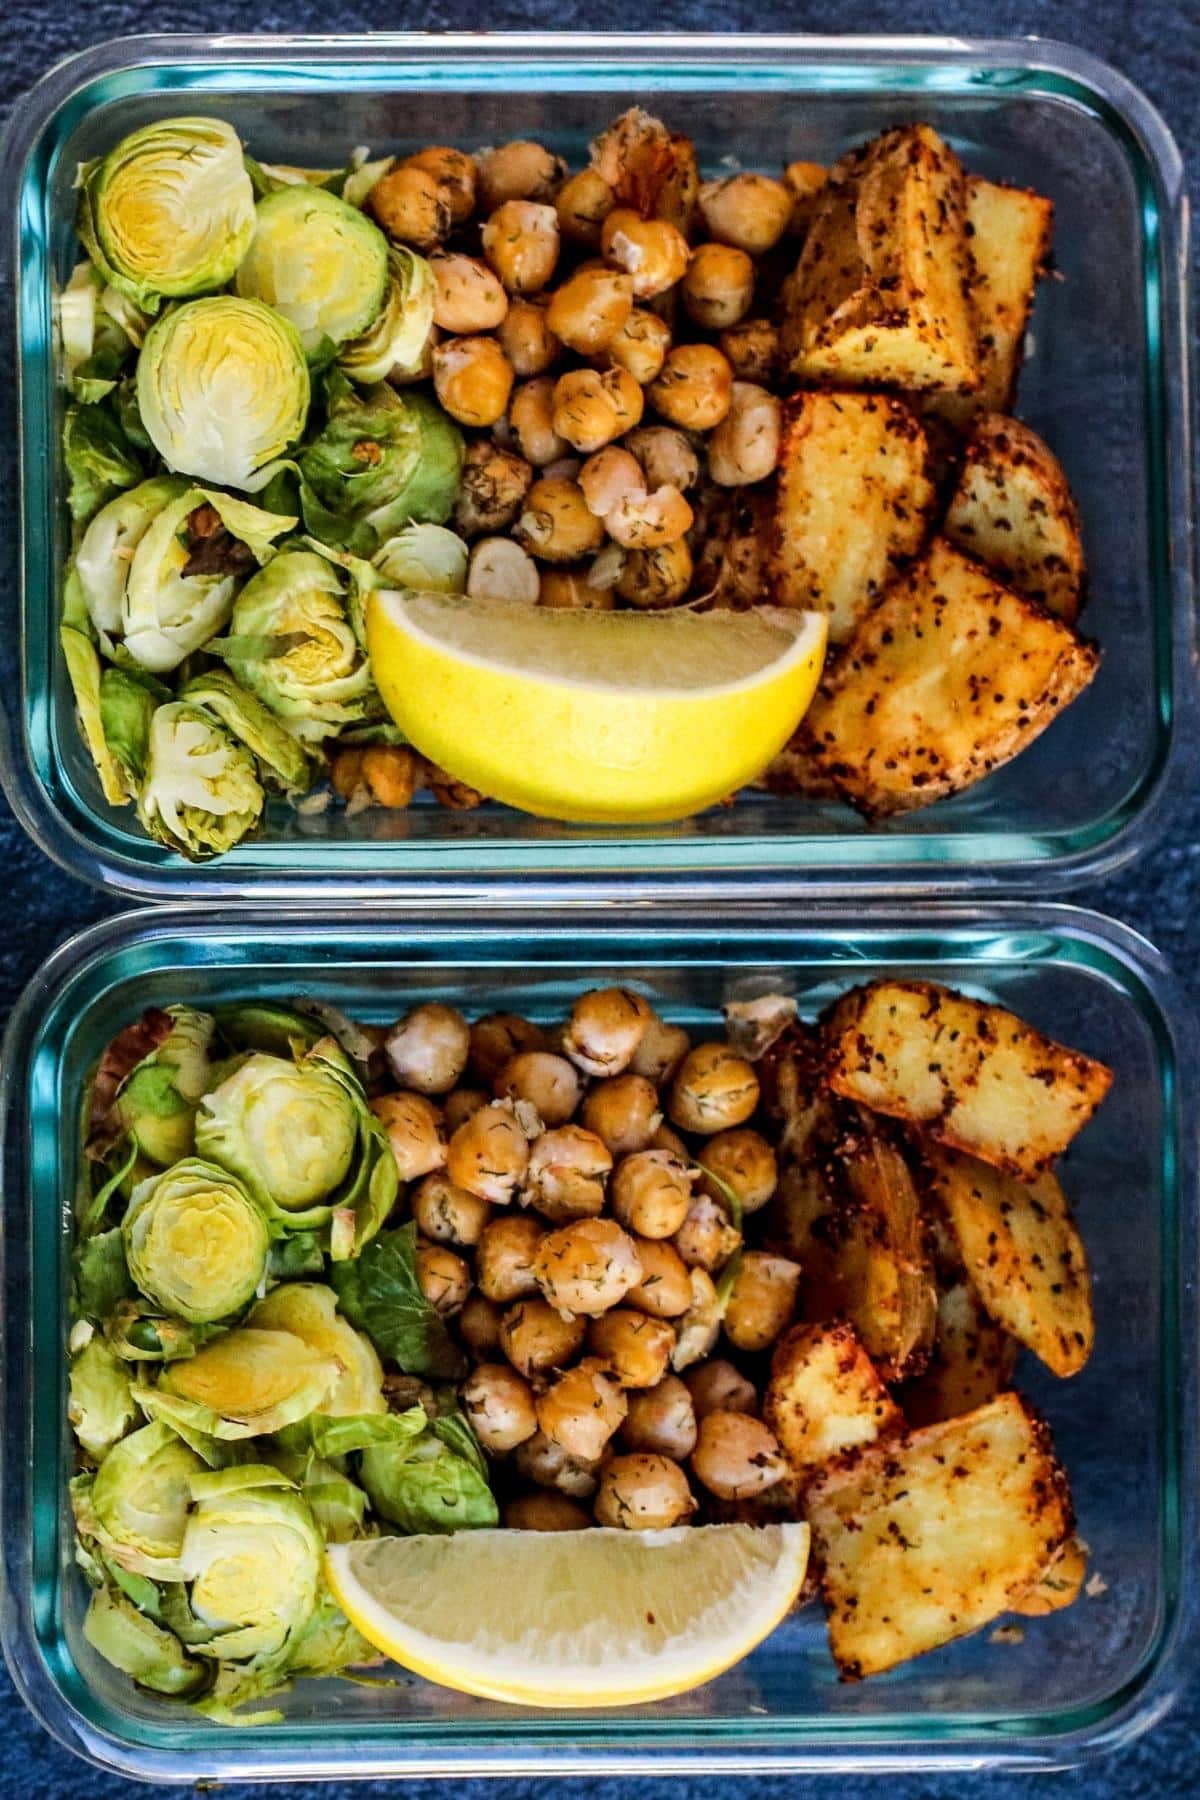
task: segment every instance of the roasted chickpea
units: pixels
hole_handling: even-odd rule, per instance
[[[683,1468],[668,1456],[657,1454],[630,1454],[614,1457],[604,1468],[595,1502],[595,1515],[599,1525],[638,1531],[665,1530],[685,1522],[697,1508]]]
[[[617,416],[618,430],[623,434],[636,427],[643,416],[645,401],[642,388],[631,373],[622,367],[617,366],[601,372],[600,379],[613,404]]]
[[[451,1135],[476,1112],[489,1103],[492,1096],[482,1089],[473,1087],[459,1087],[447,1095],[443,1103],[443,1110],[446,1132]]]
[[[492,1219],[481,1233],[476,1250],[476,1275],[479,1288],[486,1298],[501,1306],[537,1293],[535,1263],[544,1231],[543,1223],[531,1214],[515,1213]]]
[[[533,477],[533,470],[523,458],[486,440],[477,440],[466,447],[453,523],[459,534],[468,538],[484,533],[497,533],[509,526],[518,514]]]
[[[598,550],[604,540],[604,525],[589,509],[582,490],[576,482],[562,478],[542,477],[530,488],[523,511],[513,529],[514,534],[528,552],[545,562],[573,562]]]
[[[677,346],[669,352],[660,375],[649,387],[650,398],[659,413],[675,425],[694,430],[709,430],[716,426],[729,410],[732,386],[732,372],[726,358],[713,346],[698,343]]]
[[[348,746],[337,751],[332,758],[330,768],[330,784],[336,794],[346,802],[357,801],[359,809],[368,804],[370,797],[366,794],[365,779],[363,770],[364,754],[363,748]]]
[[[778,1179],[778,1166],[774,1149],[760,1133],[748,1127],[716,1133],[704,1146],[700,1161],[706,1173],[700,1181],[701,1190],[720,1200],[725,1197],[710,1177],[714,1176],[735,1193],[745,1214],[755,1213],[768,1203],[775,1191]]]
[[[375,1098],[369,1107],[385,1129],[401,1181],[411,1181],[443,1167],[447,1156],[447,1146],[440,1114],[430,1100],[418,1094],[407,1092]]]
[[[442,1244],[418,1242],[415,1254],[416,1279],[425,1298],[441,1316],[450,1317],[461,1311],[471,1290],[471,1272],[465,1260]]]
[[[760,174],[745,172],[702,184],[699,191],[699,208],[709,235],[719,243],[733,246],[751,255],[761,255],[775,245],[789,226],[793,209],[793,195],[785,183]]]
[[[719,342],[720,349],[730,364],[735,380],[764,384],[776,379],[781,354],[779,329],[767,319],[747,319],[722,331]]]
[[[672,486],[663,486],[648,495],[628,494],[618,502],[605,520],[606,527],[613,540],[628,550],[648,550],[664,547],[681,539],[692,526],[693,510],[680,491]]]
[[[750,484],[764,480],[774,472],[778,462],[782,417],[781,401],[764,388],[754,383],[736,381],[732,384],[730,410],[713,431],[708,441],[708,471],[710,478],[720,486],[730,487]]]
[[[469,1352],[478,1360],[488,1360],[500,1347],[500,1308],[475,1289],[468,1298],[458,1318],[458,1329]]]
[[[626,1228],[640,1237],[655,1239],[669,1239],[679,1230],[688,1213],[694,1176],[691,1171],[668,1151],[649,1149],[626,1155],[617,1163],[611,1183],[610,1198],[614,1214]]]
[[[685,596],[690,586],[694,568],[692,554],[684,537],[656,548],[627,552],[616,585],[617,594],[640,609],[654,610],[673,605]]]
[[[681,1064],[672,1084],[668,1112],[672,1122],[683,1130],[708,1135],[742,1124],[753,1114],[759,1099],[759,1081],[752,1064],[724,1043],[708,1042],[692,1049]]]
[[[503,1456],[534,1434],[538,1426],[533,1393],[527,1382],[509,1364],[485,1363],[475,1368],[459,1390],[464,1411],[480,1444],[491,1456]]]
[[[671,1360],[672,1368],[678,1373],[709,1356],[719,1335],[721,1316],[720,1300],[710,1275],[698,1266],[690,1269],[691,1303],[677,1326],[677,1341]]]
[[[706,1193],[698,1193],[692,1197],[685,1219],[674,1235],[674,1246],[685,1264],[712,1272],[723,1266],[741,1245],[741,1234],[732,1223],[722,1203]]]
[[[822,164],[796,160],[786,166],[783,172],[783,182],[789,193],[792,205],[788,225],[789,232],[797,236],[805,236],[815,215],[818,201],[827,183],[828,172]]]
[[[697,1422],[691,1395],[686,1385],[677,1375],[665,1374],[653,1387],[629,1395],[627,1416],[620,1433],[622,1445],[630,1451],[663,1455],[681,1461],[691,1454],[697,1439]]]
[[[580,469],[579,483],[589,508],[597,517],[604,519],[628,495],[645,499],[645,486],[641,467],[628,451],[615,445],[610,445],[589,457]]]
[[[366,208],[392,239],[421,250],[431,249],[449,234],[453,220],[452,204],[449,190],[427,169],[404,163],[380,178],[367,194]]]
[[[601,1359],[588,1357],[561,1375],[536,1401],[537,1427],[552,1443],[556,1443],[572,1457],[585,1463],[597,1461],[625,1417],[627,1404],[624,1393],[616,1377]]]
[[[717,1411],[757,1414],[758,1396],[752,1383],[727,1359],[711,1358],[690,1368],[684,1378],[697,1420]]]
[[[628,1068],[654,1015],[648,1003],[634,991],[619,986],[588,990],[574,1001],[563,1037],[563,1051],[586,1075],[613,1076]]]
[[[596,248],[601,242],[601,229],[615,202],[613,190],[596,170],[588,168],[568,178],[558,192],[555,203],[561,234],[572,242]]]
[[[454,1087],[466,1067],[470,1035],[466,1021],[456,1009],[436,1002],[416,1006],[392,1028],[385,1041],[385,1050],[393,1073],[400,1085],[426,1095],[444,1094]]]
[[[550,1128],[562,1125],[572,1118],[582,1094],[582,1082],[574,1066],[565,1058],[546,1051],[521,1051],[505,1065],[496,1078],[495,1087],[497,1097],[524,1100],[534,1107],[544,1125]]]
[[[672,1076],[690,1047],[690,1040],[687,1032],[680,1026],[668,1024],[655,1014],[648,1025],[631,1063],[631,1072],[638,1074],[660,1086]]]
[[[582,1123],[604,1141],[614,1156],[624,1156],[647,1149],[651,1137],[662,1117],[657,1091],[652,1083],[637,1075],[627,1073],[597,1082],[585,1097],[581,1113]]]
[[[562,457],[570,447],[555,427],[555,380],[548,375],[529,380],[520,385],[513,394],[509,415],[510,424],[524,456],[536,467],[543,467]]]
[[[474,1113],[451,1137],[447,1151],[446,1166],[449,1179],[457,1185],[496,1204],[507,1204],[523,1179],[528,1165],[529,1143],[527,1136],[508,1104],[496,1101]]]
[[[656,1129],[650,1141],[649,1148],[669,1150],[689,1167],[693,1161],[692,1153],[681,1136],[669,1125],[663,1122]]]
[[[472,1076],[490,1088],[502,1067],[521,1051],[547,1048],[545,1032],[536,1024],[515,1013],[498,1012],[481,1016],[470,1028],[468,1066]]]
[[[519,1301],[504,1312],[499,1324],[499,1345],[514,1367],[529,1379],[539,1377],[551,1370],[566,1366],[582,1346],[586,1332],[586,1320],[570,1315],[565,1316],[540,1297]]]
[[[371,798],[376,804],[389,809],[404,809],[411,803],[418,780],[419,760],[413,751],[406,746],[379,745],[366,747],[362,753],[362,777]]]
[[[566,171],[564,161],[534,141],[515,140],[484,152],[477,157],[477,191],[482,210],[489,214],[509,200],[552,201]]]
[[[538,600],[539,578],[537,566],[525,551],[511,539],[499,537],[480,538],[473,547],[469,563],[466,590],[471,597],[506,604],[512,603],[533,604]]]
[[[684,305],[690,317],[705,330],[722,330],[735,324],[747,314],[753,298],[755,278],[754,264],[745,252],[719,243],[699,245],[693,256],[681,287]]]
[[[612,587],[597,587],[590,582],[588,566],[570,567],[547,565],[540,569],[539,605],[558,610],[612,610],[616,602]]]
[[[553,1223],[566,1223],[579,1218],[596,1216],[602,1211],[605,1197],[605,1183],[612,1166],[612,1156],[600,1138],[576,1124],[564,1124],[541,1134],[532,1144],[524,1194],[529,1203]]]
[[[485,257],[511,294],[528,295],[544,288],[553,276],[559,253],[559,233],[557,216],[552,206],[528,200],[512,199],[499,206],[482,228],[482,241]]]
[[[698,455],[684,434],[670,427],[650,426],[632,431],[624,441],[624,448],[639,462],[648,491],[666,486],[685,492],[699,481],[700,467]]]
[[[587,1340],[589,1352],[607,1365],[623,1387],[633,1389],[652,1388],[666,1374],[675,1340],[675,1331],[668,1322],[631,1307],[617,1307],[590,1322]]]
[[[593,355],[605,349],[628,320],[633,306],[633,288],[629,276],[607,268],[593,266],[578,271],[559,286],[551,298],[547,313],[547,325],[557,338],[580,355]]]
[[[604,376],[594,369],[572,370],[560,377],[554,386],[552,422],[554,431],[572,447],[585,454],[598,450],[621,434],[622,426],[617,399],[605,384]]]
[[[636,307],[606,345],[602,355],[608,363],[625,369],[642,386],[648,385],[661,373],[671,342],[671,334],[669,325],[656,314]]]
[[[513,370],[496,339],[485,336],[449,338],[433,350],[433,370],[435,390],[442,406],[453,418],[468,426],[483,427],[494,425],[507,408],[514,380]]]
[[[476,190],[476,171],[473,157],[461,151],[450,147],[430,146],[405,159],[405,165],[423,169],[437,181],[442,190],[450,209],[453,225],[460,225],[469,219],[474,209]]]
[[[692,1304],[692,1290],[689,1269],[672,1243],[659,1239],[636,1238],[635,1242],[643,1273],[641,1281],[627,1294],[627,1304],[657,1318],[681,1318]]]
[[[569,1313],[596,1316],[617,1305],[642,1278],[642,1267],[632,1238],[612,1219],[587,1218],[548,1233],[539,1243],[534,1262],[534,1275],[543,1296],[552,1306]]]
[[[438,255],[430,259],[435,281],[434,323],[441,329],[454,334],[466,334],[490,330],[499,325],[508,311],[508,297],[498,278],[486,264],[470,256],[455,253]]]
[[[747,1250],[741,1257],[727,1301],[723,1323],[726,1337],[735,1348],[749,1353],[764,1350],[776,1340],[793,1318],[801,1270],[798,1263],[763,1251]]]
[[[422,1178],[411,1197],[412,1214],[422,1235],[432,1241],[470,1247],[477,1243],[491,1213],[490,1203],[455,1186],[439,1173],[432,1173]]]
[[[692,1470],[702,1485],[718,1498],[732,1500],[751,1498],[780,1482],[788,1473],[787,1463],[773,1434],[760,1420],[745,1413],[713,1411],[700,1420],[696,1447],[691,1460]]]
[[[546,323],[546,307],[532,300],[518,299],[512,302],[497,331],[498,340],[520,381],[544,374],[559,357],[562,347]]]
[[[618,206],[607,214],[601,232],[601,247],[605,259],[631,276],[635,298],[646,299],[664,292],[681,279],[688,267],[689,251],[686,240],[677,228],[663,219],[647,219],[631,209]]]
[[[609,541],[589,566],[586,577],[587,585],[610,595],[608,606],[615,606],[615,591],[627,554],[621,547]]]
[[[550,1531],[574,1531],[588,1528],[593,1523],[586,1510],[567,1496],[550,1490],[521,1495],[507,1502],[503,1510],[504,1528],[515,1530]]]
[[[539,1486],[555,1490],[574,1499],[588,1499],[596,1492],[598,1463],[579,1460],[569,1455],[562,1445],[549,1438],[540,1429],[519,1445],[513,1453],[514,1463],[519,1473]]]

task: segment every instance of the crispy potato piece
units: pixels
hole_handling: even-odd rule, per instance
[[[930,1144],[925,1161],[929,1179],[946,1212],[961,1249],[964,1266],[983,1303],[994,1319],[1060,1377],[1078,1373],[1090,1356],[1095,1336],[1090,1275],[1085,1252],[1061,1186],[1049,1170],[1028,1184],[973,1158]]]
[[[973,1631],[1010,1609],[1037,1581],[1072,1535],[1073,1515],[1065,1476],[1055,1457],[1047,1427],[1020,1396],[1009,1392],[970,1414],[871,1445],[819,1475],[806,1492],[804,1506],[822,1568],[831,1650],[844,1679],[876,1674]]]
[[[935,1339],[931,1362],[925,1371],[902,1389],[900,1397],[907,1420],[912,1426],[925,1426],[972,1411],[1010,1386],[1018,1355],[1017,1344],[1002,1327],[988,1317],[970,1283],[964,1277],[944,1287],[939,1291]]]
[[[1072,1537],[1058,1556],[1031,1587],[1013,1603],[1012,1610],[1022,1616],[1039,1617],[1067,1608],[1077,1600],[1082,1588],[1088,1565],[1088,1550],[1078,1537]]]
[[[887,1392],[851,1324],[840,1322],[822,1325],[795,1325],[776,1344],[763,1403],[763,1416],[795,1471],[804,1478],[844,1451],[870,1443],[903,1424],[903,1416]]]
[[[750,785],[783,795],[801,795],[814,800],[841,800],[841,794],[836,781],[825,769],[813,747],[795,739],[778,753],[761,777]]]
[[[781,439],[771,560],[774,594],[779,604],[826,613],[831,643],[844,643],[902,562],[916,554],[924,540],[937,495],[927,471],[928,451],[924,433],[910,409],[894,397],[867,393],[807,393],[786,404]]]
[[[798,267],[783,331],[783,347],[792,373],[806,380],[971,393],[980,385],[975,326],[966,291],[973,270],[966,231],[966,193],[963,172],[955,154],[928,125],[914,125],[889,130],[837,163],[820,197]]]
[[[870,819],[910,810],[971,786],[1024,749],[1092,679],[1100,662],[1097,651],[1036,604],[998,584],[980,565],[939,536],[922,559],[896,581],[864,619],[824,681],[793,743],[810,750],[849,802]]]
[[[758,1063],[761,1105],[777,1126],[776,1140],[782,1162],[807,1160],[818,1146],[830,1144],[837,1132],[836,1107],[826,1087],[822,1038],[816,1027],[796,1018],[765,1051]]]
[[[1020,421],[990,412],[976,420],[943,527],[946,537],[976,557],[1010,588],[1036,601],[1070,625],[1079,613],[1085,578],[1085,561],[1078,512],[1060,463],[1040,437]]]
[[[932,1139],[1032,1181],[1059,1156],[1104,1099],[1113,1078],[1108,1067],[1048,1038],[1005,1008],[968,998],[930,981],[884,979],[851,989],[824,1018],[828,1076],[833,1091],[872,1109],[924,1127]]]
[[[687,236],[693,222],[699,190],[699,175],[693,143],[687,136],[670,134],[664,124],[636,106],[617,117],[591,145],[591,164],[613,188],[617,205],[630,206],[645,216],[665,219]]]

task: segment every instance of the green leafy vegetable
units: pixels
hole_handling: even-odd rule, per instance
[[[456,1380],[464,1371],[464,1359],[452,1339],[443,1320],[422,1293],[416,1274],[416,1224],[410,1223],[379,1235],[356,1259],[335,1265],[330,1274],[343,1314],[372,1340],[380,1354],[396,1362],[403,1371],[437,1380]]]

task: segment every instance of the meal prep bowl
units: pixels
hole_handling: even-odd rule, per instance
[[[770,1770],[1067,1766],[1121,1743],[1157,1721],[1194,1671],[1183,1655],[1193,1621],[1195,1525],[1195,1039],[1177,987],[1157,953],[1127,929],[1071,908],[1003,903],[986,910],[944,906],[807,912],[782,925],[776,912],[731,909],[718,918],[577,912],[560,924],[495,912],[458,925],[384,911],[282,920],[252,911],[157,909],[102,922],[55,953],[13,1015],[4,1056],[5,1372],[3,1385],[5,1648],[18,1688],[49,1731],[96,1764],[161,1781],[521,1772]],[[313,995],[372,1021],[390,1021],[418,999],[446,999],[474,1014],[496,1006],[554,1019],[583,986],[618,978],[639,986],[670,1019],[717,1023],[722,1000],[789,991],[810,1015],[847,986],[877,974],[926,974],[1002,1004],[1114,1067],[1112,1095],[1069,1153],[1064,1174],[1095,1275],[1096,1352],[1079,1378],[1057,1383],[1026,1355],[1017,1382],[1046,1411],[1072,1481],[1081,1533],[1091,1547],[1090,1586],[1072,1610],[1025,1623],[1023,1642],[994,1642],[987,1631],[864,1684],[838,1684],[819,1605],[791,1618],[738,1667],[691,1695],[625,1712],[559,1714],[506,1708],[403,1677],[392,1687],[304,1682],[284,1701],[285,1723],[230,1731],[142,1693],[90,1650],[80,1634],[87,1589],[73,1562],[65,1385],[69,1235],[84,1080],[106,1042],[146,1006]]]
[[[94,48],[55,69],[16,108],[4,161],[16,208],[15,274],[21,446],[22,630],[0,632],[2,690],[14,698],[5,779],[14,808],[42,846],[76,873],[147,899],[197,895],[324,900],[488,890],[519,874],[543,895],[585,881],[589,892],[699,893],[753,877],[778,891],[1072,885],[1133,855],[1152,833],[1189,683],[1191,515],[1185,320],[1186,234],[1180,159],[1164,123],[1134,86],[1083,51],[1042,42],[830,38],[377,37],[362,38],[143,37]],[[380,153],[448,142],[471,147],[531,135],[581,163],[589,139],[618,111],[639,102],[694,136],[708,173],[738,157],[759,168],[799,158],[826,161],[890,124],[926,119],[948,137],[971,170],[1048,193],[1056,204],[1055,274],[1040,289],[1018,409],[1060,455],[1081,508],[1092,583],[1082,628],[1102,644],[1105,662],[1093,686],[1031,749],[968,794],[870,829],[843,807],[753,793],[673,827],[617,829],[552,825],[492,804],[464,814],[421,803],[404,812],[302,814],[276,803],[257,837],[197,868],[143,835],[132,813],[107,807],[78,732],[56,634],[66,539],[51,296],[74,262],[75,167],[142,123],[178,112],[212,112],[231,122],[259,158],[336,165],[356,143]]]

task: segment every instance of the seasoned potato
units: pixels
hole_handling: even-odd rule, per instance
[[[924,1126],[932,1139],[1032,1181],[1062,1152],[1104,1099],[1113,1076],[1104,1065],[1057,1043],[1002,1007],[970,999],[931,982],[881,980],[850,990],[834,1007],[824,1023],[830,1081],[835,1092],[885,1114]]]
[[[1049,1170],[1028,1184],[972,1158],[931,1144],[927,1159],[928,1175],[958,1241],[967,1274],[993,1318],[1059,1376],[1072,1376],[1086,1364],[1093,1346],[1094,1330],[1090,1276],[1086,1255],[1061,1186]]]
[[[888,1394],[852,1325],[844,1323],[794,1325],[777,1343],[763,1402],[763,1414],[795,1472],[804,1476],[849,1449],[870,1443],[903,1424],[903,1416]]]
[[[920,550],[937,496],[928,471],[928,446],[919,422],[901,401],[881,394],[807,393],[788,402],[781,442],[771,563],[775,598],[780,604],[821,611],[828,615],[830,642],[844,643],[904,560]]]
[[[873,1675],[975,1630],[1005,1612],[1035,1584],[1072,1536],[1073,1516],[1065,1475],[1056,1459],[1047,1427],[1018,1395],[1009,1392],[968,1415],[874,1444],[818,1476],[805,1495],[804,1507],[822,1568],[831,1650],[844,1678]]]
[[[1085,578],[1085,563],[1078,512],[1060,463],[1040,437],[1019,421],[999,414],[984,414],[975,423],[943,527],[946,537],[982,562],[1011,589],[1039,602],[1068,625],[1079,613]]]
[[[939,1292],[935,1341],[929,1365],[921,1375],[905,1385],[899,1395],[909,1425],[924,1426],[972,1411],[1010,1386],[1019,1351],[1015,1340],[986,1314],[972,1285],[963,1277],[944,1286]]]
[[[942,538],[935,538],[927,554],[893,585],[861,623],[819,691],[794,743],[811,750],[819,767],[832,777],[844,798],[870,819],[912,809],[971,786],[1025,748],[1092,679],[1100,661],[1096,650],[1036,604],[1000,585],[980,566]]]

